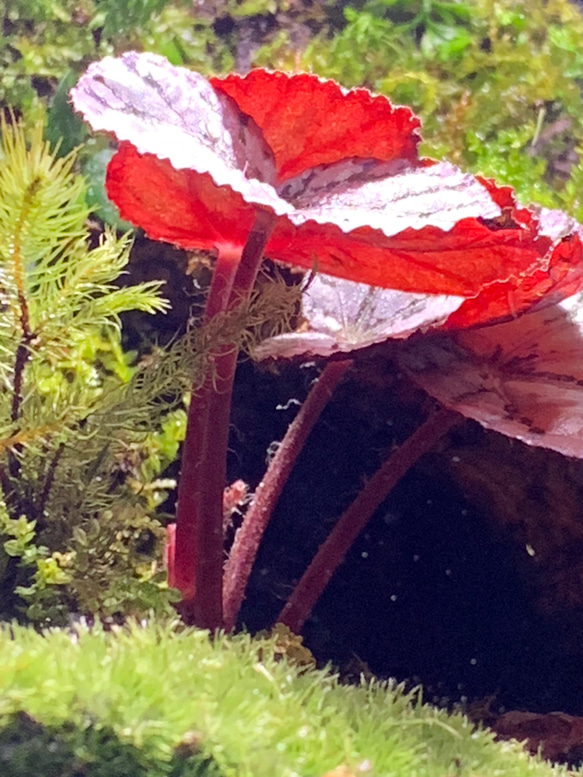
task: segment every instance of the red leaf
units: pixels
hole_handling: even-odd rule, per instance
[[[156,55],[130,53],[92,65],[72,93],[75,104],[97,128],[115,132],[119,139],[131,141],[137,152],[123,145],[111,164],[107,189],[125,219],[141,225],[149,235],[187,247],[242,246],[256,207],[267,207],[279,215],[265,252],[273,258],[310,269],[314,264],[327,273],[385,287],[471,296],[490,282],[529,275],[541,265],[541,257],[525,237],[523,224],[514,221],[507,230],[482,224],[477,218],[495,218],[501,212],[485,184],[446,165],[416,160],[417,122],[407,109],[393,108],[384,97],[373,97],[364,90],[345,92],[336,85],[310,76],[290,76],[262,71],[209,83],[199,75],[171,65]],[[270,185],[279,177],[281,186]]]
[[[377,286],[409,291],[475,296],[488,284],[500,279],[519,278],[532,273],[545,264],[544,258],[532,243],[525,240],[520,229],[508,229],[493,231],[475,219],[464,219],[446,232],[435,226],[427,226],[419,230],[407,229],[390,238],[379,231],[364,226],[345,234],[334,224],[319,225],[310,221],[294,229],[287,219],[279,219],[266,248],[267,256],[308,268],[316,267],[324,273]]]
[[[289,218],[280,217],[266,246],[266,254],[272,258],[309,269],[316,265],[323,272],[359,280],[374,285],[410,290],[426,290],[454,294],[476,294],[484,284],[513,273],[528,272],[540,258],[537,252],[522,243],[517,229],[493,232],[473,219],[464,219],[446,232],[440,227],[421,225],[444,222],[445,229],[468,213],[497,212],[484,196],[475,180],[446,165],[437,165],[432,169],[404,173],[368,183],[352,193],[346,187],[337,199],[348,203],[332,212],[303,209],[292,215],[301,225],[296,227]],[[243,245],[253,220],[254,208],[229,187],[216,187],[209,176],[173,169],[167,161],[150,155],[141,156],[128,144],[123,144],[108,167],[107,188],[110,198],[117,204],[122,218],[141,225],[149,236],[188,248],[196,247],[210,249],[221,244]],[[416,211],[426,192],[407,200],[401,197],[403,184],[414,175],[429,187],[427,192],[434,194],[433,171],[449,169],[454,180],[450,189],[445,175],[438,177],[444,193],[435,203],[443,210],[418,216]],[[379,222],[379,229],[363,226],[346,232],[332,221],[362,223],[367,219]],[[372,210],[384,191],[383,212]],[[310,216],[323,219],[322,212],[328,217],[328,223],[318,224]],[[408,227],[392,238],[409,221],[418,229]]]
[[[495,282],[484,288],[477,297],[467,300],[448,320],[445,327],[449,329],[459,329],[478,324],[517,316],[536,305],[550,306],[576,293],[583,285],[583,254],[581,241],[583,228],[560,210],[537,209],[533,207],[532,211],[522,210],[521,214],[529,214],[531,242],[545,258],[542,268],[522,278],[512,278],[506,281]]]
[[[474,298],[468,299],[453,295],[429,295],[405,293],[339,279],[320,274],[308,284],[302,299],[302,312],[306,322],[300,331],[268,339],[259,345],[253,353],[257,359],[293,356],[298,354],[327,355],[337,352],[348,352],[390,339],[404,339],[419,330],[438,328],[456,330],[522,313],[529,308],[550,307],[583,288],[583,250],[580,236],[583,230],[575,221],[559,211],[541,211],[534,225],[547,235],[531,240],[542,251],[569,230],[575,230],[549,251],[548,267],[522,279],[490,284]]]
[[[285,181],[309,168],[333,163],[350,158],[373,158],[381,161],[404,160],[410,163],[416,163],[420,121],[407,107],[393,107],[385,97],[372,95],[367,89],[344,90],[334,82],[306,74],[290,75],[280,72],[255,70],[243,77],[233,74],[223,79],[213,78],[210,82],[215,89],[232,97],[242,112],[252,117],[260,128],[275,157],[279,181]]]
[[[109,168],[106,189],[125,219],[141,226],[150,236],[190,248],[243,247],[258,207],[268,208],[278,216],[265,252],[272,258],[359,282],[408,291],[482,298],[464,305],[453,322],[462,325],[515,312],[549,290],[547,253],[553,241],[537,233],[537,221],[528,210],[516,207],[511,190],[464,174],[451,165],[416,159],[419,121],[406,108],[395,108],[382,96],[373,97],[365,90],[344,91],[336,84],[307,75],[258,72],[209,81],[189,70],[174,67],[157,55],[128,53],[118,59],[108,58],[92,65],[72,92],[73,101],[97,129],[113,131],[122,143]],[[563,258],[556,258],[555,277],[568,267]]]
[[[583,295],[577,294],[552,307],[526,314],[510,322],[447,335],[431,335],[405,343],[399,362],[416,383],[446,406],[480,422],[484,426],[533,445],[550,448],[566,455],[583,458]]]
[[[175,170],[168,161],[149,154],[142,155],[129,143],[122,143],[108,166],[106,184],[109,197],[116,203],[122,218],[142,226],[151,238],[190,248],[195,247],[212,250],[218,244],[243,245],[253,222],[255,210],[242,196],[228,187],[217,187],[209,174],[193,174],[188,170]]]

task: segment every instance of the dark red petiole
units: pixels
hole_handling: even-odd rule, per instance
[[[410,467],[456,424],[463,420],[460,415],[449,410],[440,409],[431,414],[412,435],[395,450],[367,483],[357,497],[340,518],[326,540],[321,546],[280,613],[277,621],[289,627],[292,632],[299,633],[307,617],[334,574],[343,561],[347,552],[376,509]]]
[[[193,391],[189,407],[178,491],[174,569],[174,583],[184,597],[178,609],[186,622],[214,631],[222,628],[223,511],[222,507],[232,388],[237,358],[237,347],[234,343],[220,348],[212,355],[204,384]],[[230,249],[219,249],[218,260],[206,305],[204,319],[206,323],[219,313],[233,309],[248,300],[262,260],[263,251],[275,218],[267,211],[259,211],[241,255]]]
[[[265,476],[257,489],[253,500],[245,515],[242,525],[238,530],[225,568],[224,583],[224,626],[227,631],[233,628],[244,596],[245,589],[259,545],[276,503],[307,438],[338,384],[347,370],[352,364],[352,360],[348,359],[343,361],[330,361],[315,383],[298,413],[290,425],[269,466]]]

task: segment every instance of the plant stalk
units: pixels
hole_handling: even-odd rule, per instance
[[[21,251],[22,245],[22,235],[39,186],[38,177],[28,185],[26,189],[21,210],[16,226],[11,253],[14,285],[16,292],[18,308],[16,317],[20,326],[21,334],[19,343],[16,350],[13,377],[12,397],[10,418],[13,424],[17,424],[23,399],[23,385],[25,368],[30,355],[29,348],[33,338],[33,334],[31,330],[30,314],[25,287],[25,267]],[[8,470],[12,479],[17,480],[20,476],[20,462],[15,452],[21,449],[16,447],[15,451],[9,450],[8,455]],[[5,497],[8,505],[12,500],[11,493],[6,493]]]
[[[441,409],[432,413],[400,447],[395,450],[366,484],[361,492],[342,515],[325,541],[320,547],[308,568],[300,580],[280,613],[277,622],[284,624],[294,633],[299,633],[314,606],[336,571],[342,563],[347,552],[374,512],[392,489],[416,461],[461,420],[461,415],[449,410]]]
[[[213,383],[214,357],[211,355],[209,368],[202,386],[193,389],[188,409],[185,437],[183,444],[176,517],[176,536],[174,548],[174,586],[180,590],[183,598],[178,608],[185,620],[190,620],[193,614],[188,612],[192,607],[195,591],[195,559],[202,550],[203,541],[199,534],[200,527],[198,519],[200,512],[202,465],[201,453],[204,449],[210,409],[210,400]],[[241,254],[219,250],[216,264],[206,303],[203,319],[203,326],[226,306]]]
[[[208,373],[202,387],[194,389],[189,406],[178,493],[175,557],[174,562],[175,584],[184,598],[177,608],[185,621],[214,632],[222,628],[223,512],[222,508],[232,389],[237,359],[238,345],[222,346],[211,358]],[[275,219],[271,213],[260,210],[241,254],[228,250],[220,251],[203,318],[207,322],[220,312],[232,309],[248,300],[262,260],[263,250]]]
[[[343,361],[330,361],[314,384],[300,410],[288,428],[283,439],[269,465],[264,478],[257,488],[254,498],[244,517],[243,522],[236,534],[225,569],[223,594],[224,600],[224,627],[228,632],[234,627],[254,561],[263,535],[279,497],[308,436],[344,374],[353,362],[348,359]]]

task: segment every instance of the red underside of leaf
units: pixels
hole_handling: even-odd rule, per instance
[[[442,329],[460,329],[479,324],[504,320],[525,312],[544,298],[545,305],[551,305],[577,292],[581,288],[583,277],[581,241],[578,235],[574,234],[558,243],[549,255],[552,245],[552,239],[539,235],[539,222],[530,210],[517,206],[512,188],[508,186],[498,186],[493,180],[478,177],[503,212],[497,221],[501,224],[510,223],[522,226],[521,234],[525,245],[529,242],[540,258],[539,267],[521,276],[498,280],[484,287],[478,296],[467,300],[448,319]]]
[[[484,286],[501,278],[519,278],[536,270],[543,262],[540,252],[532,241],[524,240],[524,232],[514,229],[492,230],[474,219],[463,219],[448,232],[429,226],[419,230],[408,229],[390,238],[368,227],[356,229],[347,235],[334,225],[322,225],[309,222],[296,229],[286,219],[280,218],[266,248],[266,254],[271,258],[308,268],[315,266],[320,272],[376,286],[406,291],[473,296],[479,293]]]
[[[497,321],[523,313],[534,305],[542,302],[546,307],[554,304],[578,292],[583,287],[583,252],[580,238],[575,234],[561,241],[553,250],[549,262],[548,270],[539,270],[518,282],[495,283],[485,289],[475,298],[464,303],[448,319],[442,328],[451,329],[458,329],[491,321]]]
[[[408,229],[391,238],[374,229],[363,227],[346,234],[336,225],[311,222],[296,227],[280,216],[266,248],[266,255],[273,259],[310,270],[315,266],[324,273],[374,285],[416,292],[455,294],[469,297],[478,294],[485,286],[501,279],[519,279],[534,272],[541,266],[548,241],[543,246],[521,229],[492,229],[474,219],[463,219],[447,233],[433,226],[418,230]],[[151,155],[140,155],[130,143],[122,143],[109,165],[106,184],[109,197],[115,202],[123,218],[142,227],[151,238],[164,240],[186,248],[210,249],[223,244],[244,246],[256,209],[228,187],[217,187],[208,175],[186,170],[176,170],[166,161]]]
[[[501,209],[516,209],[516,201],[512,187],[508,186],[500,186],[492,179],[481,176],[477,176],[478,180],[487,188],[491,196]]]
[[[187,170],[175,170],[168,161],[149,154],[141,155],[131,144],[123,142],[110,162],[107,170],[106,187],[108,196],[117,206],[122,218],[143,228],[150,238],[169,242],[185,248],[211,249],[222,244],[242,247],[245,243],[254,220],[255,208],[244,201],[242,197],[228,187],[216,187],[209,174],[200,174]]]
[[[240,110],[254,119],[274,154],[279,180],[283,181],[317,165],[328,164],[350,157],[373,158],[384,161],[400,159],[416,162],[420,120],[406,107],[394,106],[383,96],[374,96],[364,88],[344,92],[338,84],[307,74],[289,75],[284,73],[253,70],[244,77],[232,73],[224,79],[214,78],[209,81],[215,90],[229,95],[237,104]]]

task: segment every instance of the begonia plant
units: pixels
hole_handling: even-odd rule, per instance
[[[583,351],[580,325],[583,317],[582,280],[582,227],[563,213],[531,208],[540,237],[550,238],[548,249],[549,272],[538,272],[520,281],[490,287],[458,307],[442,324],[424,330],[416,324],[425,297],[358,284],[321,275],[305,289],[303,309],[305,322],[301,330],[268,339],[256,348],[258,358],[298,355],[348,355],[368,344],[393,339],[392,359],[410,378],[439,401],[445,409],[430,415],[411,437],[392,453],[340,518],[283,607],[278,620],[298,631],[359,533],[395,484],[417,459],[464,416],[475,419],[484,426],[529,443],[583,459],[583,382],[580,367]],[[508,305],[513,298],[523,313],[506,316],[498,324],[495,311]],[[338,366],[351,361],[330,363],[320,377],[321,384],[334,379]],[[277,478],[280,463],[272,461],[264,483]],[[483,320],[490,311],[494,322]],[[279,450],[287,447],[287,434]],[[530,307],[522,310],[526,298]]]
[[[185,247],[214,250],[217,258],[204,316],[205,323],[239,306],[249,296],[263,256],[358,284],[365,299],[370,286],[416,295],[414,318],[390,311],[394,302],[374,304],[375,319],[394,318],[395,325],[388,333],[382,328],[359,347],[389,337],[407,337],[417,330],[462,328],[518,315],[536,304],[556,302],[580,288],[581,235],[567,218],[517,207],[509,190],[467,174],[451,165],[417,157],[419,122],[411,112],[363,89],[346,91],[336,84],[307,74],[290,75],[260,70],[208,80],[152,54],[130,53],[91,65],[72,93],[73,103],[94,129],[112,133],[120,144],[108,167],[106,187],[122,218],[142,227],[150,237]],[[214,351],[203,387],[195,386],[190,402],[179,486],[173,576],[184,598],[180,609],[185,619],[212,630],[223,627],[223,495],[231,390],[237,358],[236,347],[222,346]],[[440,350],[424,351],[422,368],[406,350],[403,365],[418,376],[440,368]],[[344,370],[330,366],[323,372],[338,382]],[[337,349],[334,337],[323,352]],[[437,394],[441,400],[448,394],[446,385]],[[235,543],[229,565],[240,551]],[[232,606],[226,624],[233,625]]]

